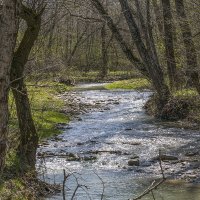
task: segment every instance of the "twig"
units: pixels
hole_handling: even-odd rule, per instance
[[[162,165],[161,152],[161,150],[159,150],[159,163],[162,175],[163,179],[165,180],[166,179],[164,173],[164,171]]]
[[[67,179],[70,175],[68,174],[67,176],[66,173],[65,169],[63,169],[64,178],[63,181],[63,189],[62,187],[63,191],[62,192],[63,196],[63,200],[66,200],[65,191],[65,187]]]
[[[140,199],[150,193],[152,194],[154,200],[155,200],[155,196],[154,195],[153,190],[157,189],[161,184],[165,182],[166,178],[164,174],[164,171],[162,165],[161,155],[161,151],[159,149],[159,164],[161,171],[162,176],[162,180],[160,180],[160,181],[156,183],[155,179],[150,186],[141,194],[137,197],[132,200],[136,200]]]
[[[103,200],[105,189],[105,184],[102,178],[95,172],[94,172],[97,177],[99,178],[102,183],[103,189],[102,188],[101,200]]]
[[[152,190],[151,192],[152,196],[154,200],[156,200],[154,194]]]

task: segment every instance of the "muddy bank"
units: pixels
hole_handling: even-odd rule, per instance
[[[186,96],[172,97],[165,106],[162,111],[159,116],[158,116],[158,112],[156,109],[156,103],[154,95],[152,95],[146,103],[145,102],[144,108],[147,114],[156,118],[158,117],[158,122],[160,119],[160,123],[169,127],[180,128],[188,129],[193,130],[200,130],[200,117],[199,119],[200,113],[200,104],[199,97],[197,96]]]
[[[74,88],[74,90],[66,92],[62,94],[58,95],[58,98],[64,100],[65,104],[64,108],[60,111],[63,113],[70,116],[72,120],[78,120],[82,121],[80,115],[95,111],[103,112],[110,109],[109,106],[112,105],[118,105],[119,103],[119,99],[99,99],[95,99],[82,95],[82,91],[87,90],[105,90],[104,86],[103,88],[104,83],[102,84],[96,84],[97,85],[96,87],[94,83],[90,88],[90,84],[87,84],[79,85]],[[67,124],[58,124],[58,128],[61,128]]]

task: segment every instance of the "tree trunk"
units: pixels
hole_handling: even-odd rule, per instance
[[[18,3],[17,1],[9,0],[5,0],[1,2],[0,13],[0,175],[3,171],[5,163],[5,159],[7,147],[8,119],[8,94],[9,90],[10,72],[11,63],[16,40],[16,35],[18,23]]]
[[[175,0],[176,9],[182,34],[184,44],[186,53],[187,63],[187,75],[191,80],[193,85],[196,89],[199,94],[200,94],[200,87],[199,74],[198,70],[199,70],[198,66],[197,55],[194,43],[192,39],[192,34],[187,17],[185,10],[184,0]]]
[[[146,3],[146,22],[143,13],[141,9],[140,2],[137,0],[135,0],[136,7],[138,15],[139,20],[141,24],[141,28],[143,33],[145,37],[146,46],[147,50],[156,63],[159,65],[159,62],[156,49],[154,40],[152,30],[151,23],[150,6],[150,0],[146,0],[145,5]]]
[[[158,111],[161,111],[163,107],[167,102],[169,98],[170,94],[168,86],[165,83],[164,79],[164,75],[161,67],[155,60],[147,50],[141,38],[141,35],[137,26],[135,19],[134,19],[129,6],[127,0],[119,0],[120,3],[122,8],[122,12],[123,12],[129,28],[132,38],[133,42],[136,44],[138,52],[139,53],[142,60],[145,65],[149,75],[149,79],[150,79],[158,95],[158,103],[157,108],[158,106]]]
[[[163,22],[162,24],[163,20],[161,19],[162,17],[162,13],[161,15],[159,4],[158,6],[157,0],[152,0],[153,9],[154,11],[157,24],[158,28],[161,38],[163,38],[163,34],[164,36],[163,31]]]
[[[123,52],[127,58],[131,63],[135,67],[139,70],[141,74],[148,78],[149,76],[145,66],[144,63],[142,63],[140,59],[135,56],[132,51],[128,46],[116,25],[114,23],[112,19],[108,14],[102,5],[99,1],[100,0],[91,0],[91,1],[94,6],[98,11],[101,15],[103,19],[107,22],[107,25],[113,34],[114,37],[119,44]]]
[[[176,78],[177,70],[175,56],[174,46],[174,42],[173,23],[173,19],[172,15],[171,10],[170,0],[161,0],[162,2],[163,15],[164,23],[164,32],[165,50],[166,60],[167,64],[168,74],[171,89],[173,89],[176,84],[177,76]]]
[[[123,51],[132,64],[136,66],[136,68],[152,82],[155,89],[158,95],[158,96],[157,108],[160,113],[163,107],[167,102],[170,96],[170,92],[168,87],[165,83],[164,79],[164,75],[161,66],[158,64],[156,62],[150,55],[145,46],[142,40],[140,35],[139,30],[131,12],[130,8],[127,1],[125,0],[119,0],[120,3],[122,8],[122,11],[125,17],[128,24],[131,35],[133,40],[137,47],[139,53],[142,60],[142,62],[135,56],[134,56],[132,52],[128,47],[122,36],[114,23],[112,19],[105,10],[99,0],[91,0],[91,1],[95,7],[99,12],[107,23],[108,26],[114,35],[115,38],[119,43]]]
[[[36,39],[37,39],[40,30],[41,22],[41,13],[37,14],[30,9],[22,5],[22,11],[21,16],[27,23],[27,28],[24,35],[22,40],[17,50],[14,54],[14,57],[12,63],[11,72],[11,76],[12,90],[15,100],[16,107],[19,126],[20,132],[20,142],[18,150],[18,155],[21,161],[21,169],[24,170],[31,168],[34,169],[35,167],[36,155],[36,151],[38,143],[38,137],[35,126],[33,121],[32,116],[28,95],[26,87],[24,81],[24,72],[25,64],[27,63],[28,57]]]
[[[101,30],[102,47],[102,63],[100,76],[102,79],[106,77],[108,73],[108,49],[106,43],[106,25],[104,24]]]

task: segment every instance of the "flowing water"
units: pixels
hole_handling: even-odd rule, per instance
[[[66,183],[66,199],[70,199],[78,183],[83,186],[79,188],[74,199],[85,200],[90,199],[97,200],[101,200],[103,192],[103,199],[108,200],[124,200],[135,197],[150,185],[153,180],[161,178],[161,174],[159,164],[152,159],[158,155],[159,150],[167,154],[176,156],[180,159],[184,157],[185,152],[197,150],[200,146],[200,135],[198,131],[170,128],[161,123],[154,121],[154,119],[144,113],[143,105],[152,93],[148,91],[143,92],[118,90],[114,91],[102,90],[87,90],[87,87],[95,85],[85,85],[82,90],[76,92],[76,94],[81,101],[87,104],[98,102],[102,102],[105,104],[104,109],[100,109],[81,115],[79,120],[74,120],[64,129],[62,134],[55,140],[49,140],[47,144],[41,146],[37,151],[41,153],[47,152],[50,156],[44,159],[38,159],[38,169],[41,163],[45,164],[45,173],[42,178],[49,183],[62,183],[63,179],[63,168],[68,173],[72,173]],[[200,188],[196,185],[178,183],[174,184],[165,183],[155,193],[156,199],[173,200],[200,200]],[[163,166],[166,176],[177,177],[183,177],[188,174],[193,175],[195,167],[186,161],[182,162],[164,162]],[[64,155],[70,153],[75,154],[80,158],[89,158],[79,161],[68,161]],[[129,158],[139,156],[140,166],[128,166]],[[63,199],[61,193],[46,199]],[[199,162],[197,160],[192,164],[199,168]],[[154,199],[150,194],[143,199]],[[199,176],[197,173],[195,179],[198,180]]]

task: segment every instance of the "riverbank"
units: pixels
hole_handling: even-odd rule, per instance
[[[199,148],[199,143],[200,137],[199,132],[174,128],[164,125],[160,122],[156,121],[151,117],[145,114],[142,107],[152,93],[150,91],[140,92],[132,90],[116,90],[112,91],[106,90],[88,90],[85,85],[86,90],[77,91],[75,96],[83,103],[97,103],[113,101],[114,102],[93,112],[83,114],[71,122],[56,139],[50,139],[38,149],[39,153],[39,160],[45,159],[45,170],[46,168],[45,180],[51,181],[62,182],[63,178],[63,169],[65,168],[69,172],[76,172],[82,175],[84,179],[88,180],[86,185],[91,187],[90,191],[96,199],[98,194],[94,191],[101,191],[98,178],[92,175],[94,171],[98,173],[104,181],[106,186],[106,195],[108,195],[108,199],[129,199],[131,195],[136,194],[149,184],[143,185],[140,180],[150,180],[160,178],[161,174],[157,157],[160,148],[162,149],[163,157],[162,163],[165,174],[168,179],[180,179],[184,180],[181,185],[186,191],[184,182],[199,183],[199,152],[195,150]],[[175,188],[177,195],[182,200],[180,191],[176,184],[169,190],[173,193]],[[75,183],[70,179],[68,184],[71,189],[66,195],[70,195]],[[79,198],[88,199],[81,193],[77,193]],[[54,199],[62,199],[61,194],[56,194]],[[168,181],[173,183],[177,181]],[[114,188],[118,188],[117,192]]]
[[[170,127],[185,128],[185,129],[198,130],[200,129],[200,101],[198,93],[193,89],[189,88],[187,89],[181,89],[173,93],[173,97],[171,98],[166,106],[163,110],[163,115],[162,119],[161,119],[163,123]],[[151,85],[150,84],[146,79],[141,78],[138,78],[134,79],[120,81],[117,81],[106,85],[105,88],[110,90],[117,89],[129,89],[141,91],[146,90],[152,89]],[[144,108],[149,115],[154,116],[157,114],[156,109],[154,98],[153,95],[147,102],[144,106]]]
[[[94,96],[93,90],[98,89],[103,89],[104,85],[99,86],[94,84],[92,87],[80,86],[74,91],[62,84],[55,87],[49,83],[41,83],[36,87],[30,86],[29,90],[32,97],[30,101],[34,104],[35,111],[39,112],[34,114],[39,117],[38,120],[41,124],[41,118],[43,125],[38,127],[44,127],[40,129],[40,138],[41,140],[40,147],[50,145],[51,142],[60,142],[60,137],[56,136],[64,130],[66,130],[66,123],[68,123],[70,119],[80,122],[83,120],[79,115],[85,114],[92,111],[102,112],[106,112],[110,110],[110,106],[116,106],[120,104],[120,99],[110,98],[106,100],[104,99],[100,99],[98,96],[92,100],[89,94],[87,98],[82,96],[82,91],[90,89]],[[27,181],[24,181],[24,178],[11,178],[5,182],[4,186],[0,184],[0,190],[1,194],[10,196],[19,194],[17,198],[24,199],[23,196],[27,196],[29,193],[24,193],[30,185],[25,186]],[[173,165],[179,163],[180,167],[184,162],[185,169],[189,165],[196,167],[198,163],[199,159],[199,152],[186,150],[184,159],[174,161]],[[183,174],[182,179],[192,182],[198,174],[198,167],[195,171],[188,174]],[[134,89],[140,91],[142,87],[142,89],[147,88],[141,86],[146,81],[137,81],[139,80],[130,81],[130,84],[134,85]],[[172,123],[168,122],[163,123],[157,122],[163,125],[167,128],[171,127],[175,127],[176,123],[172,126]],[[193,96],[185,90],[184,94],[177,93],[177,96]],[[77,142],[76,146],[77,145],[81,147],[85,143],[81,142]],[[140,86],[138,87],[140,88],[135,87],[134,81]],[[45,137],[49,138],[48,143],[46,140],[42,141]],[[11,160],[9,165],[6,165],[12,167],[13,163]],[[88,157],[86,157],[87,162],[90,161]],[[133,144],[141,145],[137,142]],[[14,159],[11,155],[10,160]],[[165,166],[168,168],[170,163]],[[34,92],[35,92],[40,95],[35,95]],[[41,99],[41,93],[44,96]],[[132,129],[127,128],[127,132],[128,131]],[[125,83],[129,83],[129,81],[125,81]],[[42,130],[45,130],[42,135]],[[124,81],[122,81],[122,82],[124,86]],[[127,89],[130,89],[129,85]],[[69,131],[71,128],[69,126]],[[122,142],[125,144],[127,142]],[[131,142],[127,143],[127,145]],[[31,193],[32,191],[28,191]]]
[[[104,106],[113,102],[111,101],[106,103],[103,101],[98,101],[85,103],[81,102],[81,99],[76,95],[76,91],[73,91],[74,87],[59,83],[55,82],[43,81],[34,84],[28,81],[27,86],[29,95],[33,118],[39,135],[40,145],[44,145],[49,137],[53,140],[57,138],[57,136],[63,132],[63,128],[72,120],[81,120],[79,115],[84,114],[93,110],[100,110]],[[0,199],[2,200],[10,198],[14,199],[29,200],[31,195],[31,199],[38,199],[39,196],[53,195],[60,188],[51,184],[49,185],[44,182],[40,181],[36,178],[34,178],[35,174],[28,174],[22,177],[20,175],[19,169],[16,158],[15,153],[17,147],[17,143],[12,142],[9,147],[8,154],[6,161],[6,167],[4,175],[0,181]],[[10,137],[10,141],[16,140],[18,132],[17,120],[16,111],[12,95],[10,95],[10,110],[12,111],[10,114]],[[75,90],[79,90],[78,88]]]

